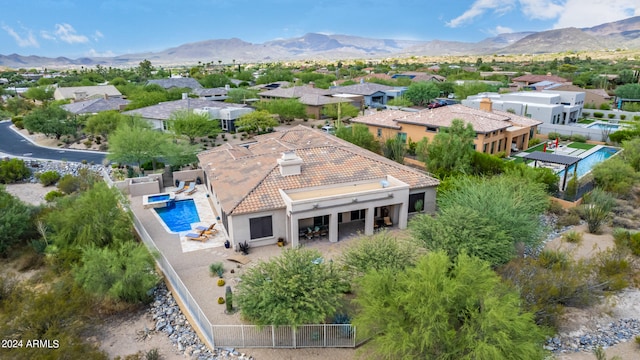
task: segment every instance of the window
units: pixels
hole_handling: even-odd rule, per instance
[[[487,153],[488,148],[488,144],[486,143],[485,143],[483,148],[483,152],[486,153]]]
[[[407,139],[407,134],[402,132],[399,132],[397,136],[399,140],[400,140],[404,143],[406,143]]]
[[[378,138],[382,137],[382,130],[383,129],[379,128],[377,130],[377,136]]]
[[[489,153],[493,154],[495,149],[495,141],[491,143],[491,152]]]
[[[421,211],[424,210],[424,205],[425,195],[424,191],[419,193],[411,194],[409,196],[408,209],[408,213],[413,213],[417,211],[415,207],[417,202],[422,199],[422,207]]]
[[[503,139],[500,139],[498,143],[498,151],[501,151],[502,149],[502,143]]]
[[[435,127],[427,126],[426,129],[427,132],[437,132],[437,128]]]
[[[270,216],[263,216],[265,217],[253,218],[250,219],[250,240],[264,238],[273,236],[272,217]]]
[[[351,211],[351,221],[360,220],[365,219],[365,210],[363,209],[361,210],[359,210]]]

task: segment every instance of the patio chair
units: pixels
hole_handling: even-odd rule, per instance
[[[208,240],[208,236],[204,234],[192,233],[187,233],[185,236],[187,240],[198,241],[205,242]]]
[[[209,227],[201,225],[195,227],[195,230],[197,230],[202,234],[208,234],[217,232],[217,229],[214,229],[217,223],[212,223]]]
[[[186,191],[187,195],[188,194],[192,193],[195,188],[196,185],[195,182],[190,182],[188,187],[183,188],[184,190],[182,191]]]
[[[177,194],[178,194],[185,191],[186,190],[185,181],[180,181],[175,192]]]
[[[391,217],[384,217],[384,225],[387,226],[392,226],[393,224],[390,218]]]
[[[193,189],[190,190],[186,192],[187,195],[191,195],[195,193],[195,191],[196,193],[198,189],[194,186],[196,185],[194,185]]]

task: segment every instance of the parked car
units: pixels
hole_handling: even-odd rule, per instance
[[[443,106],[445,106],[445,105],[439,102],[432,102],[427,105],[427,108],[431,109]]]
[[[324,132],[330,134],[335,134],[335,127],[334,127],[330,125],[325,125],[320,129]]]

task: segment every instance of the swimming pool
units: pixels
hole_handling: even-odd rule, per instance
[[[607,159],[616,153],[618,149],[610,147],[605,147],[603,146],[579,161],[577,165],[577,175],[579,179],[586,174],[597,164]],[[572,175],[574,171],[575,165],[571,165],[568,169],[570,175]],[[559,170],[558,174],[562,180],[564,173],[564,169],[560,171]]]
[[[148,202],[153,202],[166,201],[170,200],[170,194],[162,194],[158,195],[150,195],[148,198]]]
[[[175,193],[158,193],[160,194],[143,195],[143,206],[146,208],[157,208],[164,207],[171,203],[175,198]]]
[[[186,200],[174,201],[168,204],[164,207],[154,209],[163,221],[172,232],[177,232],[192,230],[192,224],[194,223],[201,222],[193,199],[188,199]]]
[[[614,131],[619,129],[621,125],[615,124],[611,124],[600,122],[596,122],[591,124],[590,124],[586,127],[588,128],[597,129],[601,129]]]

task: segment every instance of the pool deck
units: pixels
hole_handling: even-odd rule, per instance
[[[239,278],[245,270],[262,261],[281,254],[284,248],[288,248],[290,243],[283,248],[274,245],[251,248],[248,257],[251,261],[245,265],[239,265],[235,262],[227,261],[229,257],[240,254],[232,249],[225,249],[224,244],[226,236],[221,223],[216,224],[216,228],[220,228],[213,239],[203,242],[186,240],[183,235],[187,232],[176,233],[169,231],[153,209],[144,209],[140,196],[130,198],[130,207],[142,224],[162,254],[170,263],[205,315],[212,324],[226,325],[249,324],[240,319],[239,311],[231,315],[224,314],[225,306],[217,304],[217,297],[224,296],[225,286],[217,286],[217,276],[210,276],[209,265],[215,262],[223,262],[225,270],[224,279],[233,288],[239,283]],[[210,203],[203,185],[197,185],[198,191],[192,195],[178,194],[176,200],[192,198],[196,205],[201,222],[192,226],[203,225],[208,226],[215,221],[216,215]],[[347,230],[346,236],[336,243],[331,243],[327,240],[317,240],[306,243],[302,246],[318,249],[327,259],[337,259],[342,252],[342,248],[354,242],[358,235],[356,231],[351,232]],[[167,191],[175,191],[174,187],[163,189]],[[392,228],[392,232],[401,231]],[[233,269],[234,273],[229,272]]]

